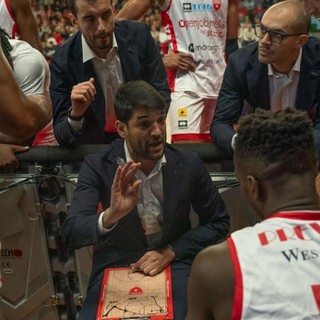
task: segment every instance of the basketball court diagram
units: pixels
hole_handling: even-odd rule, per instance
[[[171,273],[169,268],[155,276],[151,277],[138,272],[132,274],[128,268],[115,268],[111,269],[106,269],[104,276],[100,298],[97,320],[122,319],[144,319],[172,319]]]

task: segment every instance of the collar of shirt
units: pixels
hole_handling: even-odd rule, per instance
[[[103,61],[106,60],[110,60],[115,54],[118,50],[118,47],[115,35],[113,32],[113,46],[111,50],[109,52],[106,57],[106,59],[99,58],[93,51],[89,46],[85,40],[85,39],[82,33],[81,37],[82,41],[82,45],[83,57],[82,55],[83,63],[84,63],[92,59],[97,58]]]
[[[162,158],[158,160],[152,171],[149,176],[149,177],[155,175],[156,173],[161,171],[163,166],[166,164],[166,158],[164,154],[163,154]],[[124,149],[127,162],[130,161],[134,161],[132,158],[127,146],[127,142],[125,140],[124,143]],[[141,170],[138,171],[139,175],[139,179],[141,177],[141,173],[144,177],[145,176],[142,172]]]
[[[300,51],[298,57],[295,62],[295,63],[292,68],[288,75],[289,76],[291,76],[294,71],[295,71],[300,73],[301,62],[302,56],[302,48],[300,48]],[[271,64],[268,64],[268,76],[277,76],[282,75],[274,71],[272,67]]]

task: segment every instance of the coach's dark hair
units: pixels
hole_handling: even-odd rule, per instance
[[[144,81],[130,81],[119,88],[119,89],[116,95],[114,104],[115,108],[115,113],[118,120],[127,124],[132,115],[133,112],[136,107],[145,107],[146,109],[155,110],[167,111],[166,104],[164,100],[160,94],[153,86],[148,83]]]
[[[1,48],[2,47],[3,52],[12,69],[13,69],[13,63],[12,58],[10,52],[11,50],[12,52],[12,47],[9,41],[9,36],[4,29],[0,28]]]
[[[76,0],[67,0],[67,5],[69,9],[70,12],[74,15],[76,15],[77,11],[76,6]]]
[[[77,12],[76,0],[67,0],[67,5],[71,13],[75,16],[76,16]],[[87,0],[88,3],[94,3],[98,0]],[[112,5],[112,0],[109,0],[111,3]]]
[[[284,173],[289,173],[298,174],[307,172],[313,169],[316,162],[316,158],[315,145],[313,135],[313,125],[306,112],[294,110],[279,111],[275,113],[257,108],[256,112],[242,117],[239,121],[239,127],[238,134],[235,140],[235,156],[240,160],[242,165],[248,166],[253,164],[253,162],[259,163],[256,170],[260,172],[251,172],[262,179],[273,179]]]

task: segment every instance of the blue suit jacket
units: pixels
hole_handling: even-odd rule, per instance
[[[232,138],[235,133],[233,126],[238,120],[242,113],[245,101],[247,101],[253,111],[257,108],[270,109],[268,70],[267,64],[263,64],[258,61],[258,43],[254,43],[238,50],[231,54],[225,71],[223,83],[220,91],[214,116],[211,126],[211,138],[215,143],[230,154],[232,154],[231,145]],[[306,110],[314,122],[314,132],[317,150],[320,150],[320,76],[320,40],[316,38],[310,38],[306,45],[302,47],[302,56],[300,72],[296,101],[296,108],[302,110]]]
[[[61,46],[57,48],[51,59],[50,65],[51,79],[50,91],[53,108],[53,116],[54,132],[59,145],[86,144],[92,144],[107,143],[104,132],[105,116],[105,99],[96,74],[91,61],[84,63],[82,61],[82,49],[81,32],[77,32]],[[158,90],[165,100],[169,107],[170,101],[170,91],[167,82],[166,72],[160,55],[159,50],[154,41],[147,26],[142,22],[124,21],[116,21],[114,33],[117,41],[122,70],[124,78],[124,82],[135,80],[143,80],[151,84]],[[95,80],[95,84],[97,93],[92,104],[85,113],[85,124],[83,129],[80,134],[73,134],[67,119],[67,114],[71,104],[70,97],[73,85],[89,80],[92,76]]]
[[[67,246],[73,248],[78,248],[89,245],[96,245],[94,254],[92,276],[92,280],[107,267],[122,266],[127,266],[131,263],[136,262],[147,250],[154,249],[148,246],[137,208],[120,220],[112,231],[103,236],[100,235],[97,229],[99,214],[97,214],[97,206],[100,201],[104,210],[110,205],[110,197],[111,187],[117,166],[116,156],[125,157],[122,139],[118,139],[110,144],[105,152],[86,157],[80,171],[77,186],[70,207],[70,211],[61,229],[63,239]],[[171,246],[179,259],[191,259],[203,248],[220,240],[225,237],[229,229],[229,218],[226,211],[225,206],[202,161],[196,154],[179,150],[168,144],[165,148],[165,154],[167,162],[163,168],[163,235],[160,247]],[[190,215],[191,205],[199,217],[199,225],[191,230]]]

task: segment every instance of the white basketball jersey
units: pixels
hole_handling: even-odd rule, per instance
[[[277,320],[303,320],[320,319],[320,212],[309,211],[305,212],[282,212],[273,215],[262,222],[250,227],[234,232],[228,240],[235,273],[235,293],[232,319]]]
[[[168,80],[172,91],[192,91],[197,93],[200,97],[207,98],[212,98],[217,97],[221,86],[224,72],[226,65],[224,52],[227,32],[227,24],[228,4],[228,0],[198,0],[194,1],[184,0],[167,0],[161,8],[162,23],[167,34],[170,40],[170,49],[177,53],[178,51],[191,54],[197,67],[195,72],[186,72],[179,70],[168,69]]]
[[[7,2],[7,0],[0,0],[0,27],[6,31],[11,38],[15,38],[17,35],[17,26],[16,24],[10,8]]]

